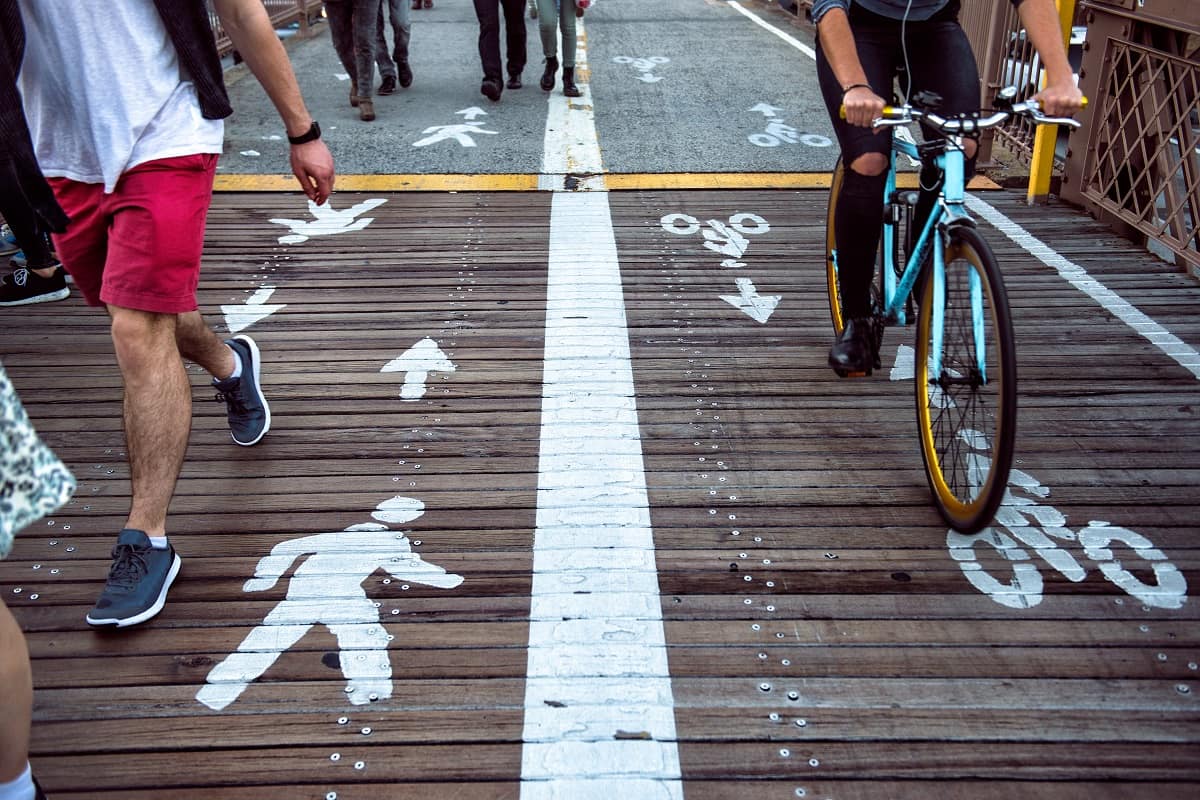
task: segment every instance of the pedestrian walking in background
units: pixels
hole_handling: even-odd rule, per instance
[[[22,255],[22,263],[12,260],[13,272],[0,278],[0,306],[14,306],[63,300],[70,295],[62,266],[52,252],[46,233],[39,223],[36,213],[20,190],[15,169],[11,164],[0,163],[0,216],[3,216]]]
[[[358,109],[361,121],[373,121],[376,117],[373,101],[373,83],[380,33],[379,28],[381,21],[381,0],[325,0],[326,14],[329,22],[332,41],[339,59],[350,78],[350,106]],[[382,52],[386,57],[386,41]]]
[[[88,304],[108,310],[114,350],[124,383],[123,414],[132,499],[125,525],[118,535],[107,582],[86,622],[97,627],[122,627],[143,622],[159,612],[181,563],[167,537],[166,516],[187,447],[191,424],[191,389],[183,357],[210,372],[236,444],[255,445],[270,428],[270,410],[260,388],[261,358],[254,341],[243,335],[223,342],[202,320],[196,298],[205,221],[224,135],[223,118],[232,113],[205,4],[189,0],[135,0],[107,5],[103,14],[76,0],[0,0],[0,61],[20,64],[19,85],[32,142],[14,162],[23,179],[41,167],[62,210],[46,219],[51,230],[64,227],[63,210],[71,223],[54,235],[55,248]],[[334,163],[302,98],[290,63],[260,0],[213,0],[222,25],[281,116],[289,139],[291,168],[311,202],[324,203],[333,189]],[[0,70],[0,142],[21,135],[8,106],[17,88],[4,70]],[[46,205],[34,181],[25,196]]]
[[[545,58],[545,68],[540,81],[541,89],[551,91],[555,85],[555,76],[559,67],[557,49],[558,33],[561,28],[563,46],[563,94],[570,97],[579,97],[581,93],[574,81],[574,73],[577,42],[576,19],[583,12],[576,3],[586,3],[588,0],[536,0],[538,8],[539,31]]]
[[[376,62],[379,67],[382,80],[377,94],[388,95],[394,93],[398,82],[401,88],[407,88],[412,85],[413,75],[409,62],[409,45],[411,33],[410,10],[406,0],[381,0],[377,17],[377,35],[375,52]],[[385,8],[393,33],[394,48],[389,56],[384,15]]]
[[[525,0],[473,0],[480,27],[478,46],[484,74],[480,92],[493,101],[499,101],[504,87],[503,79],[505,67],[508,75],[507,88],[517,89],[522,87],[521,76],[527,60],[525,17]],[[506,46],[504,63],[502,64],[500,45],[500,19],[501,7],[503,11]]]

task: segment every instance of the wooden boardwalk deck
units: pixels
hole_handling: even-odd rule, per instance
[[[1125,308],[1100,304],[991,225],[983,226],[1005,269],[1015,314],[1020,361],[1019,471],[1004,524],[970,542],[948,535],[930,503],[916,446],[911,381],[900,379],[909,330],[889,330],[881,375],[841,382],[824,365],[830,334],[820,259],[824,193],[643,191],[610,195],[623,288],[684,796],[691,800],[814,798],[1195,798],[1200,791],[1200,608],[1184,592],[1200,585],[1200,385],[1196,376],[1128,323]],[[0,355],[39,429],[80,478],[74,502],[26,531],[0,569],[0,591],[29,633],[36,687],[33,766],[53,798],[375,798],[497,800],[521,795],[543,385],[550,193],[401,193],[336,196],[337,207],[379,196],[366,230],[284,246],[271,219],[305,216],[295,194],[219,194],[210,217],[201,305],[219,323],[218,306],[276,311],[247,329],[262,347],[275,426],[258,447],[234,447],[200,373],[194,373],[195,425],[169,528],[184,565],[165,612],[143,627],[113,634],[88,631],[82,619],[98,591],[129,498],[120,421],[120,387],[103,316],[78,300],[5,310]],[[261,559],[281,542],[369,523],[378,504],[397,495],[420,500],[424,514],[393,529],[422,561],[463,578],[455,588],[421,583],[406,552],[360,577],[390,641],[391,694],[362,705],[349,702],[335,638],[317,624],[220,711],[197,700],[208,676],[285,597],[295,569],[266,591],[243,591]],[[981,198],[1088,274],[1074,278],[1096,296],[1105,286],[1182,340],[1171,352],[1200,347],[1200,286],[1068,209],[1027,209],[1014,194],[984,193]],[[669,233],[659,222],[670,213],[725,221],[738,212],[760,215],[771,230],[748,236],[743,268],[725,268],[700,234]],[[402,384],[418,376],[382,369],[425,337],[433,340],[457,368],[429,373],[420,399],[401,399]],[[781,303],[763,324],[723,299],[741,276]],[[1079,532],[1120,534],[1113,564]],[[634,719],[615,739],[643,737]],[[642,787],[627,800],[665,797]]]

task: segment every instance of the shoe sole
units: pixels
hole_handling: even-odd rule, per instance
[[[70,292],[68,288],[64,288],[50,293],[36,296],[15,301],[4,301],[0,302],[0,307],[8,307],[56,301],[65,299],[69,296]]]
[[[254,377],[254,384],[257,391],[258,399],[264,408],[264,426],[258,436],[251,441],[240,441],[231,435],[236,444],[248,447],[258,443],[269,430],[271,423],[271,414],[269,405],[262,391],[260,379],[261,371],[261,361],[260,352],[255,342],[248,335],[239,335],[232,338],[241,342],[250,349],[252,369]]]
[[[85,618],[88,625],[99,628],[121,628],[136,625],[147,621],[160,613],[165,605],[167,594],[181,567],[181,557],[176,553],[173,562],[158,596],[155,602],[147,610],[129,618],[120,619],[116,618],[94,619],[90,614]]]

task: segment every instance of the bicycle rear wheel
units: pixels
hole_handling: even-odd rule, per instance
[[[973,534],[990,524],[1005,494],[1012,461],[1016,424],[1016,357],[1010,310],[996,259],[980,235],[972,228],[954,227],[945,246],[945,314],[940,349],[934,340],[935,280],[927,279],[919,309],[916,354],[916,396],[920,441],[927,478],[937,506],[944,519],[958,532]],[[934,375],[934,355],[940,355],[941,369]]]

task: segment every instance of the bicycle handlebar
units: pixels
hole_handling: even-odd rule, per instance
[[[883,116],[873,121],[873,127],[896,127],[914,121],[922,121],[946,135],[968,134],[996,126],[1013,116],[1027,116],[1037,124],[1057,124],[1077,128],[1081,127],[1081,123],[1071,117],[1050,117],[1042,114],[1040,101],[1032,100],[1012,104],[1011,108],[994,110],[987,116],[962,116],[944,117],[931,110],[910,106],[884,106]],[[1081,107],[1087,107],[1087,98],[1083,97]],[[845,106],[839,112],[845,119]]]

